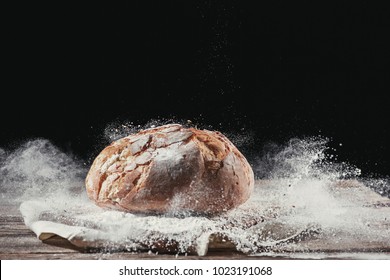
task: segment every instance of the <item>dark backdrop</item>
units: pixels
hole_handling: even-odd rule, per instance
[[[347,3],[342,1],[298,4],[294,1],[171,1],[131,1],[109,2],[89,7],[59,5],[39,7],[35,6],[11,8],[4,44],[10,47],[4,55],[10,62],[6,67],[2,97],[1,147],[14,147],[24,141],[38,137],[47,138],[63,149],[89,161],[105,143],[101,137],[108,124],[130,122],[143,125],[152,120],[160,119],[189,120],[200,126],[208,126],[226,133],[250,134],[254,141],[244,151],[249,158],[267,142],[282,143],[290,138],[320,135],[331,139],[330,145],[337,147],[338,158],[362,168],[363,172],[388,175],[390,163],[389,110],[390,77],[389,72],[388,13],[383,6],[355,1]]]

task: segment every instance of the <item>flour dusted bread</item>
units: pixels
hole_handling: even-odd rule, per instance
[[[186,211],[205,214],[217,214],[233,208],[245,202],[249,197],[253,189],[254,181],[253,171],[245,158],[240,152],[224,135],[219,132],[184,127],[178,124],[170,124],[140,131],[120,139],[103,149],[94,161],[86,177],[86,187],[88,196],[99,206],[140,213],[161,213]]]

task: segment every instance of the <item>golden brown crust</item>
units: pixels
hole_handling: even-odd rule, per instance
[[[178,124],[170,124],[141,131],[135,134],[119,139],[104,149],[95,159],[86,178],[86,187],[88,195],[97,205],[131,212],[154,213],[164,213],[172,211],[189,211],[197,213],[214,214],[229,210],[245,202],[249,197],[253,189],[254,181],[253,171],[245,158],[235,146],[222,134],[217,132],[192,128],[186,128]]]

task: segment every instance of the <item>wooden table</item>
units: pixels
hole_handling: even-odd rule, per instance
[[[0,260],[9,260],[14,259],[18,260],[41,259],[47,260],[56,259],[113,259],[117,260],[124,259],[226,259],[276,259],[291,258],[291,254],[286,256],[280,255],[278,257],[256,256],[249,256],[239,252],[230,246],[215,248],[209,248],[209,253],[205,256],[176,254],[157,254],[149,252],[110,252],[84,251],[63,238],[55,237],[49,239],[45,241],[40,241],[37,237],[30,229],[26,227],[19,211],[18,205],[14,205],[5,203],[0,206]],[[369,242],[357,244],[333,244],[331,240],[314,240],[309,244],[312,249],[310,254],[304,255],[298,253],[292,258],[297,259],[315,258],[326,259],[353,259],[357,256],[359,258],[390,259],[390,246],[379,242]],[[390,200],[375,193],[367,188],[368,193],[367,198],[370,203],[376,203],[379,207],[390,208]],[[384,226],[390,228],[390,224]]]

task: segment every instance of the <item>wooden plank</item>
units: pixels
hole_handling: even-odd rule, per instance
[[[119,253],[74,253],[38,253],[22,254],[18,253],[10,254],[4,254],[0,253],[0,260],[53,260],[57,259],[66,260],[135,260],[139,259],[152,260],[154,259],[171,260],[175,259],[180,260],[204,260],[233,259],[269,259],[269,257],[255,256],[249,256],[241,253],[223,252],[212,253],[205,256],[178,254],[159,254],[143,252],[139,253],[123,252]],[[277,259],[284,259],[282,258],[274,258]]]

